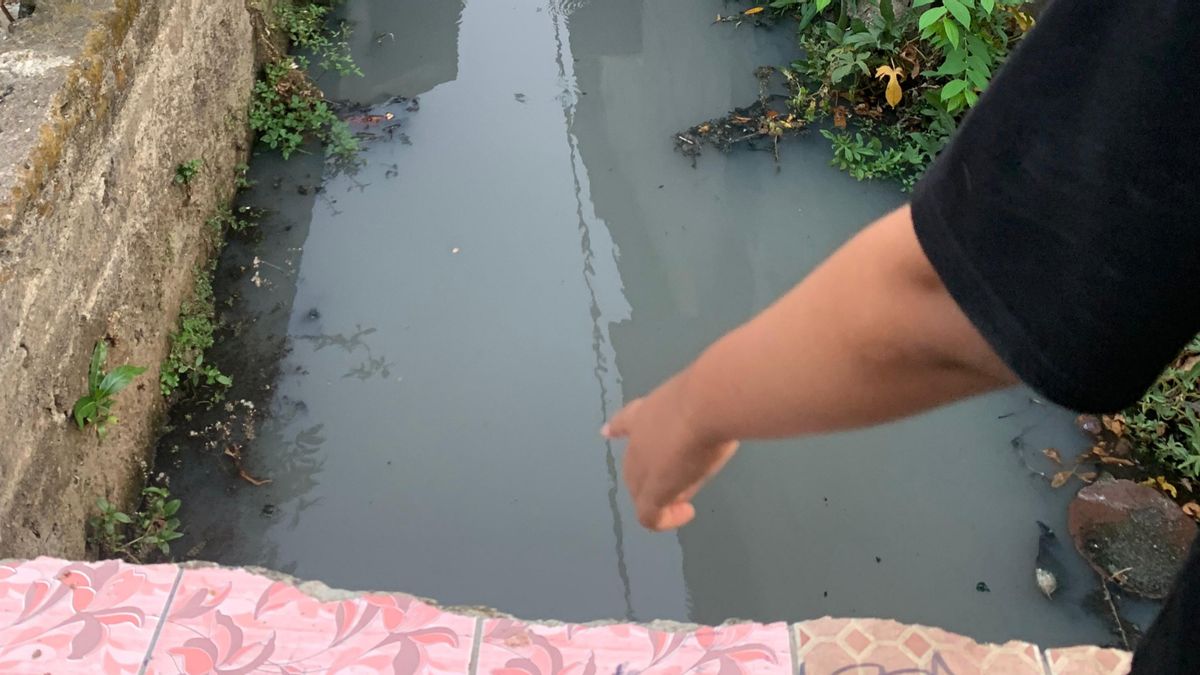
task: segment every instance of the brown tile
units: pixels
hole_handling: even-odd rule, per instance
[[[1132,654],[1124,651],[1093,646],[1081,646],[1069,648],[1047,650],[1046,654],[1052,675],[1126,675],[1131,669]]]
[[[902,624],[893,621],[874,619],[842,619],[824,618],[795,625],[797,652],[801,675],[831,675],[852,672],[872,673],[914,669],[947,675],[979,675],[983,674],[1024,675],[1044,675],[1037,646],[1021,642],[1010,642],[1003,645],[979,644],[968,638],[935,628]]]

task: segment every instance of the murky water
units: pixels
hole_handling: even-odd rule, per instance
[[[341,587],[404,590],[450,603],[485,604],[526,617],[793,621],[825,615],[874,615],[939,625],[986,640],[1020,638],[1055,644],[1109,640],[1100,622],[1078,606],[1092,582],[1064,541],[1065,589],[1049,602],[1032,582],[1039,519],[1063,532],[1067,490],[1053,491],[1026,466],[1052,470],[1039,451],[1050,444],[1072,451],[1082,445],[1066,413],[1039,405],[1021,390],[994,395],[883,428],[798,441],[748,445],[698,501],[698,520],[678,533],[653,535],[638,528],[619,477],[620,452],[596,434],[606,416],[680,367],[709,342],[773,300],[858,228],[903,200],[894,186],[857,183],[828,167],[827,145],[812,137],[786,144],[779,170],[765,153],[704,154],[695,168],[672,150],[671,132],[753,99],[755,66],[787,62],[791,32],[709,25],[722,0],[597,0],[550,6],[536,0],[349,0],[345,14],[356,25],[355,54],[367,77],[326,82],[330,96],[375,105],[396,118],[374,127],[357,174],[323,173],[320,158],[256,158],[247,202],[271,208],[258,242],[233,244],[225,253],[220,281],[231,302],[222,312],[234,331],[213,355],[240,373],[233,395],[262,401],[272,415],[243,450],[248,474],[273,481],[258,488],[239,478],[226,457],[183,442],[172,481],[185,502],[186,550],[198,558],[276,568]]]

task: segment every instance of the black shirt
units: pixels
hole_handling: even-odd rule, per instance
[[[1200,0],[1056,0],[1039,17],[913,193],[912,210],[917,236],[950,293],[1003,360],[1025,382],[1057,404],[1092,412],[1113,411],[1134,402],[1200,327],[1200,288],[1196,287],[1200,247]],[[1200,545],[1135,658],[1134,673],[1200,673]]]
[[[1057,0],[1047,8],[914,191],[912,209],[918,238],[951,294],[1016,375],[1051,400],[1079,411],[1110,412],[1134,402],[1200,327],[1200,289],[1196,288],[1200,230],[1200,0]]]

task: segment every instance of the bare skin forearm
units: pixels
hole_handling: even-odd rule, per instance
[[[864,426],[904,416],[1017,382],[947,293],[917,242],[907,206],[882,218],[854,238],[767,310],[715,343],[667,386],[676,387],[684,413],[706,441],[779,437]]]

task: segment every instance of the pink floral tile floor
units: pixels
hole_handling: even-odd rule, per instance
[[[362,594],[334,591],[315,583],[301,583],[266,572],[190,565],[135,566],[113,561],[83,563],[43,558],[30,561],[0,562],[0,675],[230,675],[385,674],[590,675],[880,675],[899,672],[930,675],[1125,675],[1129,669],[1129,653],[1092,647],[1047,650],[1022,642],[986,646],[943,630],[874,619],[819,619],[798,624],[733,624],[715,627],[676,626],[672,624],[545,624],[447,611],[405,594]]]
[[[477,672],[493,675],[592,675],[598,673],[658,673],[663,675],[706,674],[734,675],[767,674],[789,675],[795,671],[792,661],[787,624],[738,624],[676,632],[630,624],[544,626],[507,619],[495,619],[484,622]]]

